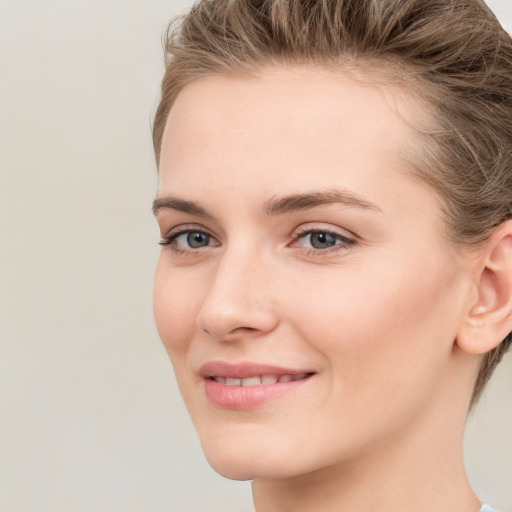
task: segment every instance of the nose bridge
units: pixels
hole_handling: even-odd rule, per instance
[[[228,340],[241,334],[255,336],[268,332],[277,326],[277,318],[273,300],[269,293],[270,266],[260,254],[246,246],[240,245],[227,249],[220,257],[203,300],[197,320],[198,326],[212,336],[219,339]]]

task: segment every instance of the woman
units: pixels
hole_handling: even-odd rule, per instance
[[[169,32],[162,98],[154,121],[154,142],[159,174],[159,190],[154,205],[163,245],[155,277],[154,306],[157,327],[174,366],[177,380],[207,457],[214,469],[228,478],[253,481],[255,511],[489,511],[470,488],[463,464],[462,439],[467,415],[509,345],[512,320],[512,42],[482,0],[388,0],[213,0],[200,2]]]

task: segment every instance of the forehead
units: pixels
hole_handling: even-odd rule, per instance
[[[399,155],[405,144],[411,145],[413,134],[404,120],[415,116],[419,110],[415,101],[402,87],[388,85],[373,86],[372,77],[353,79],[354,73],[297,67],[264,69],[255,76],[211,76],[188,84],[178,95],[169,114],[162,142],[163,166],[171,157],[174,161],[196,145],[215,154],[228,150],[233,158],[242,144],[246,153],[261,155],[263,149],[268,156],[278,149],[280,141],[295,142],[296,149],[301,148],[304,154],[314,141],[317,147],[323,139],[324,146],[335,143],[346,155],[357,151],[372,152],[376,149],[388,151],[390,157]]]
[[[420,144],[409,123],[421,110],[412,96],[397,86],[387,84],[378,86],[359,76],[355,80],[353,74],[300,67],[266,69],[254,76],[212,76],[190,83],[179,94],[170,112],[164,132],[160,165],[160,194],[197,190],[211,191],[217,187],[244,188],[251,182],[255,194],[257,189],[267,193],[296,192],[301,189],[337,186],[371,194],[377,186],[376,176],[388,178],[394,174],[409,175],[410,166],[403,156],[414,146]]]

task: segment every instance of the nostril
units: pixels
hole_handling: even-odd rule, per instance
[[[263,332],[259,329],[251,327],[237,327],[233,329],[226,333],[217,332],[201,327],[201,330],[209,336],[213,338],[221,340],[226,342],[230,342],[235,341],[239,339],[255,337],[259,335]]]
[[[234,329],[230,332],[244,331],[248,332],[252,332],[257,331],[257,329],[252,327],[238,327]]]
[[[226,337],[228,342],[231,338],[236,337],[253,337],[256,335],[260,334],[262,331],[259,329],[251,327],[237,327],[228,332]]]
[[[232,341],[236,338],[243,337],[254,338],[271,332],[279,323],[277,314],[271,306],[257,307],[258,305],[241,300],[233,300],[228,303],[218,294],[212,292],[204,302],[196,318],[196,325],[200,332],[204,332],[209,336],[218,340]]]

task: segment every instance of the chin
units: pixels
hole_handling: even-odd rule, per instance
[[[252,458],[238,456],[224,453],[212,455],[204,453],[210,465],[217,473],[226,478],[239,481],[246,481],[258,479],[277,479],[293,477],[297,475],[297,468],[283,467],[282,461],[273,462],[261,457],[256,461]]]
[[[213,469],[218,473],[228,479],[244,481],[264,477],[268,472],[268,468],[274,466],[273,462],[269,461],[265,455],[268,450],[262,449],[256,449],[243,443],[228,438],[218,440],[218,442],[213,442],[210,440],[201,439],[202,448],[208,462]]]
[[[200,436],[203,451],[210,466],[219,474],[228,479],[242,481],[261,479],[284,479],[292,477],[319,469],[319,461],[305,450],[300,450],[292,443],[288,444],[286,439],[262,439],[266,436],[238,436],[234,435],[215,438],[208,436]],[[301,457],[296,457],[299,452]]]
[[[285,475],[289,468],[283,467],[283,462],[289,460],[289,457],[282,453],[283,447],[279,449],[272,443],[265,443],[253,436],[227,435],[212,436],[211,430],[208,434],[199,436],[204,453],[209,464],[219,474],[229,479],[244,481],[259,478],[279,478]]]
[[[261,476],[251,462],[246,460],[240,460],[237,458],[229,457],[221,454],[220,456],[211,456],[205,455],[211,467],[219,474],[227,479],[239,481],[246,481],[253,480],[257,478],[261,478]]]

